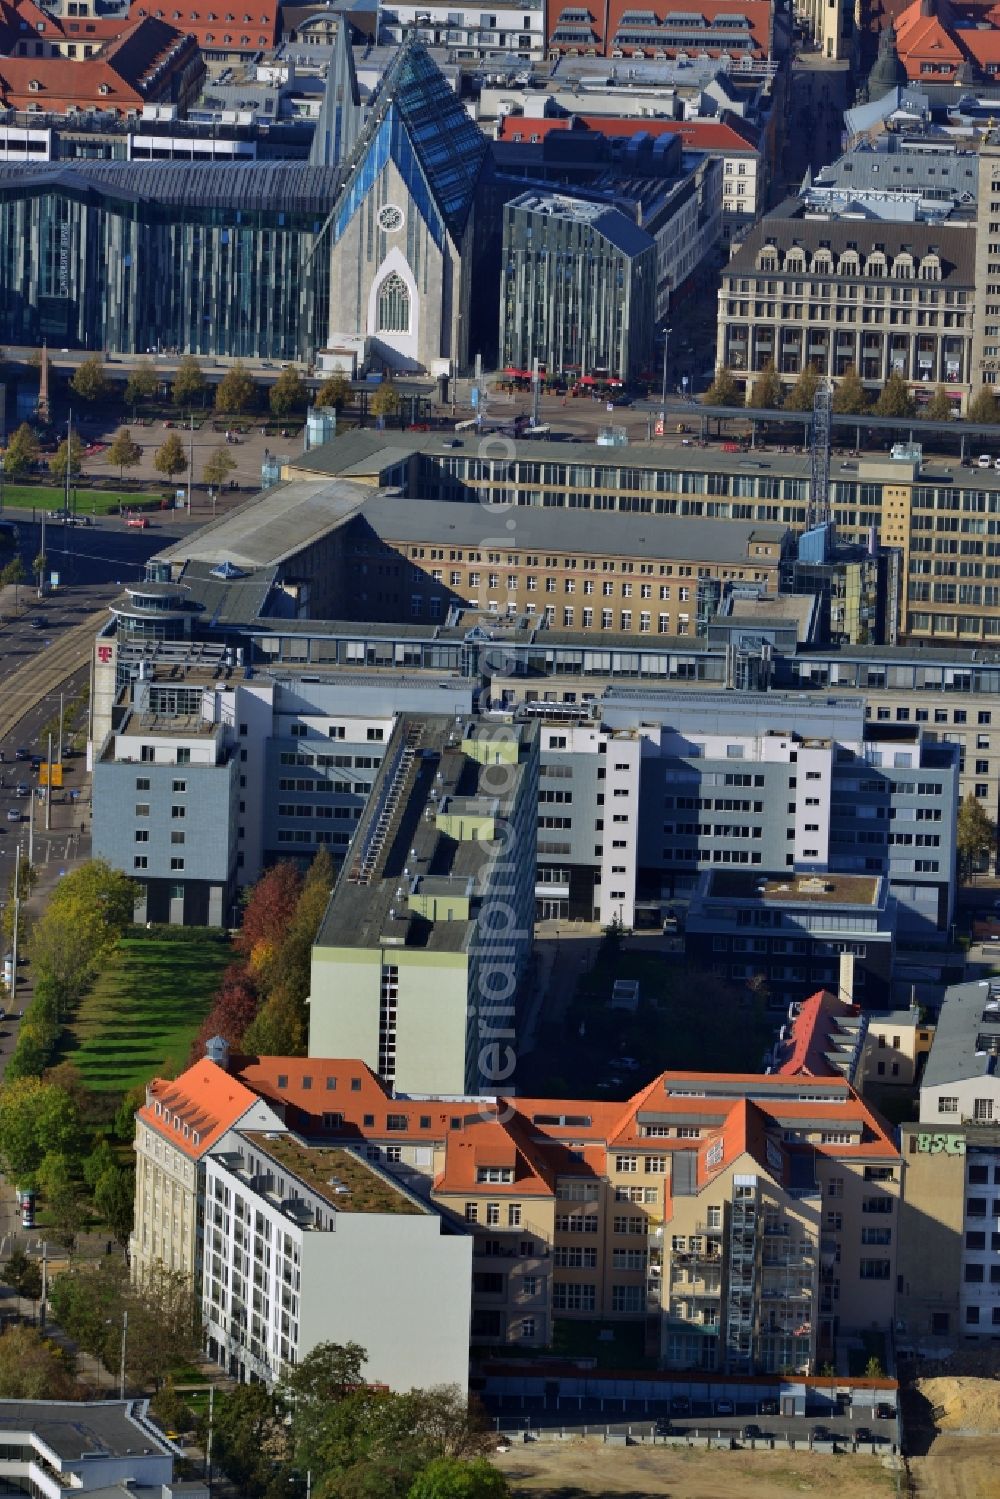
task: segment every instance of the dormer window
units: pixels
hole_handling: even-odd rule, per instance
[[[110,92],[110,86],[106,83],[100,84],[98,92],[102,95],[108,95]]]
[[[40,81],[36,79],[29,80],[29,90],[36,92],[41,89],[41,85]]]

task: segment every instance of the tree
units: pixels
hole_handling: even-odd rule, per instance
[[[27,575],[21,556],[15,556],[4,567],[0,575],[0,582],[5,586],[13,586],[15,590],[15,608],[17,607],[19,586],[24,582]]]
[[[153,1385],[158,1389],[172,1364],[197,1357],[201,1345],[197,1304],[188,1277],[157,1264],[139,1281],[131,1282],[127,1266],[119,1259],[103,1258],[95,1262],[75,1262],[52,1283],[51,1298],[53,1312],[61,1327],[83,1350],[101,1359],[108,1368],[117,1367],[120,1356],[123,1315],[128,1314],[126,1357],[127,1374],[139,1386]]]
[[[1000,405],[997,401],[993,387],[984,384],[968,404],[967,419],[971,422],[981,424],[987,424],[1000,422]]]
[[[213,1460],[245,1499],[263,1499],[272,1481],[275,1462],[281,1462],[287,1454],[287,1436],[284,1421],[285,1409],[278,1396],[261,1384],[237,1385],[233,1390],[217,1393],[214,1405],[213,1428]]]
[[[279,949],[295,913],[302,887],[302,879],[296,865],[286,860],[273,865],[253,886],[247,898],[242,926],[235,940],[236,949],[245,955],[252,972],[264,972],[271,957]]]
[[[135,1172],[111,1164],[98,1179],[93,1194],[94,1206],[101,1217],[108,1225],[117,1241],[122,1245],[127,1244],[133,1226],[134,1212]]]
[[[225,446],[220,446],[211,453],[204,464],[202,477],[205,484],[213,488],[221,488],[226,482],[229,476],[237,466],[235,459]]]
[[[257,392],[255,383],[244,365],[237,360],[230,368],[216,388],[215,403],[216,410],[221,413],[242,414],[250,409],[255,403]]]
[[[171,432],[154,455],[154,467],[170,481],[186,471],[188,464],[182,441],[176,432]]]
[[[245,1033],[253,1021],[260,1005],[260,994],[250,974],[239,965],[231,965],[216,994],[212,1008],[199,1030],[192,1045],[190,1060],[195,1061],[204,1056],[207,1042],[215,1036],[221,1036],[234,1049],[239,1049],[243,1044]]]
[[[907,384],[900,372],[894,369],[884,384],[873,408],[876,415],[897,418],[911,418],[915,412],[915,402]]]
[[[945,387],[939,383],[931,400],[921,409],[920,414],[923,419],[940,422],[948,421],[952,418],[954,409],[950,398]]]
[[[773,360],[769,360],[753,384],[750,405],[760,409],[776,409],[782,405],[783,388]]]
[[[13,1250],[8,1260],[0,1269],[0,1276],[6,1284],[12,1287],[18,1295],[35,1301],[40,1298],[42,1286],[41,1270],[37,1261],[30,1258],[19,1246]]]
[[[367,1361],[366,1349],[353,1341],[345,1344],[330,1342],[318,1344],[297,1364],[288,1368],[282,1386],[284,1394],[294,1408],[304,1414],[320,1411],[330,1402],[344,1398],[364,1386],[364,1367]]]
[[[32,939],[32,957],[39,974],[55,982],[64,998],[73,998],[89,983],[98,965],[108,958],[117,940],[133,922],[135,887],[131,881],[102,860],[91,860],[60,880],[54,888],[34,929]]]
[[[869,409],[869,398],[856,366],[850,365],[835,385],[832,400],[832,411],[841,414],[861,414]]]
[[[745,402],[744,391],[728,368],[721,366],[717,369],[713,382],[703,396],[704,404],[713,406],[734,407],[743,406]]]
[[[117,433],[107,452],[107,461],[111,464],[119,467],[120,479],[123,480],[125,468],[132,469],[140,463],[142,456],[142,450],[139,444],[134,441],[130,429],[122,427]]]
[[[207,385],[200,363],[194,356],[187,355],[181,358],[172,384],[171,393],[174,404],[180,407],[190,406],[196,400],[203,401]]]
[[[375,417],[383,420],[396,414],[400,406],[400,399],[398,393],[391,384],[384,380],[373,393],[370,402],[370,410]]]
[[[47,555],[43,552],[39,552],[33,560],[32,567],[32,572],[40,586],[47,566]]]
[[[63,439],[54,455],[49,459],[48,464],[51,476],[60,485],[65,482],[68,468],[71,479],[79,478],[82,468],[83,446],[79,436],[74,433],[71,439]]]
[[[94,355],[81,362],[70,382],[71,389],[84,400],[90,403],[106,400],[110,393],[111,385],[104,363],[98,355]]]
[[[408,1499],[508,1499],[510,1489],[505,1477],[484,1458],[466,1462],[450,1457],[441,1457],[433,1460],[415,1479],[409,1490]]]
[[[284,367],[269,391],[269,402],[272,413],[277,417],[284,417],[304,409],[308,400],[308,393],[304,382],[298,371],[293,366],[289,365]]]
[[[35,1175],[49,1211],[51,1232],[54,1238],[67,1249],[72,1250],[77,1236],[83,1224],[83,1215],[66,1156],[60,1152],[49,1152],[44,1157]]]
[[[317,392],[314,403],[318,406],[333,408],[338,411],[347,404],[351,396],[351,388],[350,384],[344,375],[338,372],[328,377]]]
[[[784,406],[786,410],[802,412],[812,411],[819,382],[819,376],[813,364],[807,364],[800,374],[795,384],[786,396]]]
[[[9,440],[4,456],[4,471],[7,478],[18,478],[29,472],[38,460],[40,448],[37,436],[29,424],[24,421]]]
[[[7,1173],[19,1186],[36,1178],[44,1160],[49,1156],[69,1156],[75,1151],[79,1140],[79,1117],[73,1101],[59,1088],[35,1078],[23,1078],[6,1084],[0,1092],[0,1158]]]
[[[150,399],[156,392],[159,382],[159,377],[154,367],[146,361],[138,365],[129,375],[125,388],[125,403],[135,408],[142,401]]]
[[[981,802],[970,792],[964,798],[959,808],[957,820],[956,843],[960,876],[967,879],[983,861],[995,853],[997,842],[997,824],[991,820]]]
[[[31,1327],[15,1325],[7,1328],[0,1337],[0,1398],[19,1400],[72,1400],[80,1398],[81,1392],[74,1377],[73,1359],[39,1331]]]

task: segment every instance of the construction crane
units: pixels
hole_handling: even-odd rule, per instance
[[[811,466],[810,493],[807,514],[807,530],[826,523],[830,520],[829,488],[830,482],[831,423],[833,390],[831,380],[821,376],[818,383],[813,405],[810,446]]]

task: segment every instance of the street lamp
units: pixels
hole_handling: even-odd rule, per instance
[[[661,418],[664,424],[665,431],[668,370],[668,356],[669,338],[672,331],[671,327],[665,327],[663,331],[663,358],[662,381],[661,412]]]
[[[5,464],[5,455],[0,452],[0,513],[4,508],[4,486]]]

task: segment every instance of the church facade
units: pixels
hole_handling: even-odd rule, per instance
[[[339,339],[364,337],[371,361],[400,372],[441,370],[446,360],[453,371],[467,364],[469,353],[469,307],[476,192],[487,154],[486,140],[424,49],[410,44],[401,48],[385,76],[365,124],[345,164],[345,176],[329,220],[329,347],[336,347]]]

